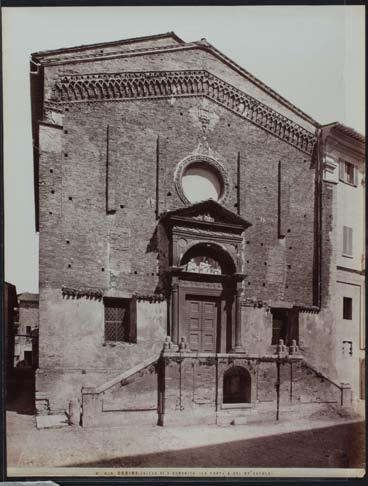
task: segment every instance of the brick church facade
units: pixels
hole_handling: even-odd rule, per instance
[[[323,131],[320,125],[205,41],[186,43],[172,33],[154,36],[32,54],[31,81],[37,231],[40,235],[39,284],[39,365],[36,382],[36,406],[39,414],[66,412],[72,422],[86,426],[143,422],[160,424],[205,422],[223,424],[250,421],[287,413],[308,414],[322,407],[354,406],[354,389],[341,381],[336,363],[338,356],[331,299],[333,244],[331,237],[332,200],[329,188],[323,183]]]

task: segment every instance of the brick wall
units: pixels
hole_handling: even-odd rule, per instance
[[[200,103],[194,99],[179,99],[172,107],[166,100],[111,103],[71,106],[64,116],[64,129],[61,142],[62,152],[56,161],[54,154],[48,154],[42,167],[41,268],[41,281],[72,286],[85,285],[109,289],[112,279],[117,286],[129,290],[152,290],[158,284],[157,269],[157,252],[146,251],[157,224],[155,217],[155,183],[156,139],[160,135],[160,211],[169,210],[183,205],[175,190],[173,176],[177,163],[195,150],[201,134],[188,113]],[[210,148],[227,169],[232,181],[233,189],[227,205],[229,209],[236,210],[236,153],[241,152],[241,215],[254,225],[246,231],[244,261],[247,278],[245,283],[247,295],[267,300],[276,299],[312,305],[312,277],[314,234],[313,192],[315,172],[305,154],[210,102],[210,109],[217,113],[219,122],[207,136]],[[288,193],[288,208],[281,215],[286,228],[286,237],[278,240],[277,182],[279,160],[281,160]],[[109,164],[114,168],[115,178],[109,183],[114,186],[116,213],[106,215],[106,173],[107,129],[110,125],[109,148]],[[116,244],[118,236],[120,248]]]
[[[167,245],[157,245],[157,233],[161,242],[165,239],[157,229],[156,208],[156,164],[159,159],[159,213],[184,206],[174,185],[174,173],[178,163],[186,157],[196,153],[200,144],[225,167],[231,182],[231,191],[226,206],[237,213],[237,157],[240,152],[240,215],[253,224],[245,232],[243,245],[244,297],[271,303],[279,302],[289,305],[313,305],[313,278],[315,213],[314,209],[315,169],[311,157],[210,100],[197,97],[167,99],[76,103],[65,106],[62,113],[56,114],[46,107],[44,115],[49,121],[55,114],[58,125],[43,123],[40,127],[40,351],[39,391],[52,386],[46,375],[51,367],[62,372],[84,369],[91,376],[89,386],[98,384],[118,370],[127,369],[161,347],[168,327],[166,302],[158,304],[141,303],[138,318],[138,343],[103,346],[103,306],[102,301],[84,298],[71,299],[61,295],[62,286],[75,288],[88,287],[129,297],[134,293],[151,294],[163,286],[160,271],[167,261]],[[54,80],[61,73],[121,72],[131,70],[207,68],[243,89],[252,83],[240,81],[240,75],[220,66],[204,51],[181,53],[180,64],[176,53],[158,56],[109,60],[49,67],[45,71],[45,99],[51,99]],[[243,341],[245,348],[261,355],[269,350],[272,323],[267,312],[242,308]],[[205,111],[210,119],[204,139],[199,110]],[[266,96],[263,101],[268,101],[286,115],[291,112]],[[87,383],[84,376],[74,387],[79,394],[81,382]],[[307,122],[299,120],[301,124],[311,129]]]

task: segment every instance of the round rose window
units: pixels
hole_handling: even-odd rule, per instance
[[[217,201],[221,198],[223,191],[223,186],[220,174],[214,169],[206,164],[200,162],[189,165],[184,172],[181,180],[183,193],[190,203],[194,203],[209,199]]]
[[[228,175],[223,165],[212,157],[205,155],[191,155],[182,160],[176,167],[174,178],[177,191],[183,202],[188,205],[211,199],[222,204],[226,203],[230,192],[230,183]]]

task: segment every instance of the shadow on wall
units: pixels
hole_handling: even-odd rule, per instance
[[[35,411],[35,370],[27,368],[17,368],[12,371],[11,376],[8,376],[7,383],[6,411],[15,411],[19,414],[30,415],[34,415]]]
[[[365,454],[364,423],[359,422],[283,434],[230,442],[213,445],[176,450],[168,450],[155,453],[143,454],[83,463],[64,464],[63,466],[76,467],[216,467],[274,467],[287,468],[294,467],[341,468],[364,467]],[[194,436],[196,430],[192,428]]]

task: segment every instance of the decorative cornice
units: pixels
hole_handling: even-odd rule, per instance
[[[162,294],[145,294],[135,293],[134,295],[138,301],[147,301],[151,303],[162,302],[166,300],[166,297]]]
[[[55,83],[52,101],[64,104],[80,102],[144,99],[155,99],[177,97],[205,96],[221,105],[302,151],[311,155],[316,141],[316,136],[299,125],[254,98],[204,70],[190,71],[133,72],[109,74],[92,74],[61,76]]]
[[[213,240],[213,238],[221,238],[226,240],[231,244],[235,243],[233,242],[241,243],[242,239],[242,236],[233,234],[228,232],[223,232],[207,230],[201,228],[197,228],[182,226],[174,226],[172,231],[176,234],[199,237],[207,239]]]
[[[295,305],[294,308],[296,310],[303,313],[311,313],[315,314],[319,313],[321,309],[317,306],[311,305]]]
[[[357,274],[363,276],[365,275],[366,271],[364,270],[358,270],[343,266],[339,266],[339,265],[336,267],[338,271],[339,270],[346,272]]]
[[[243,307],[266,308],[264,309],[268,310],[270,308],[269,307],[268,303],[267,303],[261,299],[250,298],[246,298],[240,301],[240,305]]]
[[[81,288],[75,288],[64,286],[62,286],[62,295],[70,298],[78,298],[85,297],[87,298],[101,300],[103,296],[103,292],[101,289],[93,288],[79,287]]]
[[[44,102],[44,109],[48,111],[53,111],[58,113],[63,114],[64,112],[63,106],[57,101],[53,101],[49,100]]]
[[[331,128],[339,132],[343,133],[346,137],[355,139],[356,141],[360,142],[365,145],[365,136],[352,128],[344,125],[338,122],[334,123],[321,128]]]
[[[132,48],[132,45],[145,41],[154,41],[164,39],[169,39],[174,40],[176,44],[170,43],[168,47],[185,44],[185,42],[172,31],[164,33],[125,39],[109,42],[96,43],[58,49],[36,52],[31,54],[32,59],[39,61],[39,62],[50,56],[55,56],[68,54],[70,56],[71,53],[81,53],[82,51],[84,57],[88,56],[84,51],[94,49],[101,55],[101,48],[105,54],[105,48],[119,47],[128,45],[130,50],[150,50],[155,48],[152,46],[141,48]],[[155,49],[162,49],[167,46],[161,45]]]

